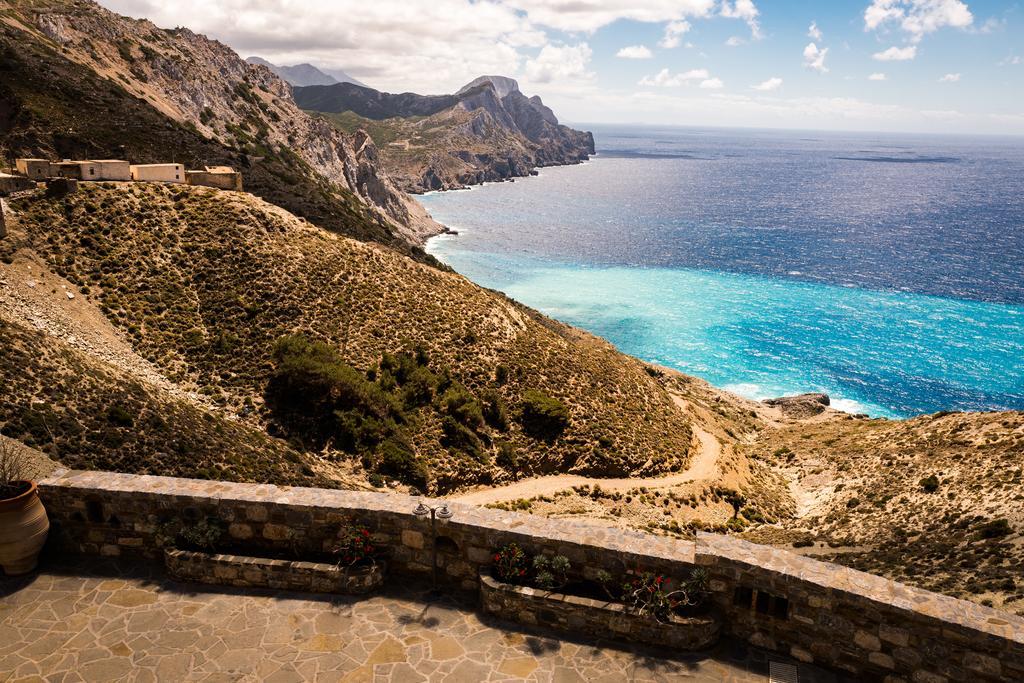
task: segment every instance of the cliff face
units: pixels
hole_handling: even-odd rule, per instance
[[[467,185],[529,175],[535,167],[579,163],[595,152],[592,133],[575,130],[560,124],[552,111],[537,97],[526,97],[512,78],[482,75],[452,95],[423,96],[412,93],[390,94],[348,84],[295,88],[295,101],[304,109],[320,112],[344,130],[368,129],[381,146],[381,157],[388,172],[402,189],[411,192],[459,188]]]
[[[308,116],[295,105],[291,87],[264,65],[247,63],[227,46],[186,29],[163,30],[147,21],[125,18],[89,2],[50,1],[46,2],[0,2],[4,24],[26,35],[12,38],[15,44],[27,40],[42,40],[63,58],[75,62],[147,103],[163,114],[214,142],[243,154],[252,162],[272,155],[293,155],[328,183],[361,197],[394,234],[414,244],[441,230],[417,204],[402,193],[378,166],[373,143],[360,136],[344,133],[320,118]]]

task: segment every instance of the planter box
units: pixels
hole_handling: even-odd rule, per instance
[[[219,554],[171,549],[164,549],[165,564],[170,575],[177,580],[241,587],[259,587],[317,593],[362,594],[373,591],[383,584],[384,568],[382,562],[370,567],[347,570],[332,564]]]
[[[485,613],[521,623],[544,626],[573,633],[581,633],[598,637],[610,637],[628,641],[692,651],[708,649],[717,643],[721,624],[712,614],[690,617],[672,616],[669,622],[660,622],[650,616],[632,613],[622,604],[544,591],[539,589],[503,583],[488,575],[480,575],[482,608]]]

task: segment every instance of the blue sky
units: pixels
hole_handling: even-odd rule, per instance
[[[834,2],[799,0],[379,0],[372,4],[350,0],[305,5],[300,12],[289,0],[184,0],[172,4],[149,0],[103,0],[104,6],[166,26],[183,25],[227,42],[244,56],[256,54],[282,64],[305,62],[342,69],[370,85],[387,91],[450,92],[483,72],[515,76],[528,94],[540,94],[561,118],[571,121],[934,132],[1024,134],[1024,7],[1015,0],[838,0]]]

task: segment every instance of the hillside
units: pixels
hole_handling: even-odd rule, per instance
[[[249,195],[182,186],[89,184],[65,199],[33,195],[10,202],[9,236],[0,243],[0,257],[8,270],[33,257],[96,308],[103,324],[107,324],[177,392],[196,397],[233,424],[275,439],[276,448],[297,450],[317,473],[346,462],[369,476],[372,472],[436,491],[538,473],[574,472],[605,476],[658,473],[685,467],[693,441],[689,418],[639,362],[616,352],[609,344],[553,321],[454,275],[417,263],[385,249],[337,236]],[[163,465],[141,450],[130,454],[85,440],[94,450],[91,462],[99,467],[150,471]],[[26,435],[21,400],[2,417],[5,434]],[[48,398],[77,402],[73,391]],[[16,395],[27,399],[36,389],[27,386]],[[336,403],[314,402],[329,394]],[[6,365],[9,377],[22,367]],[[13,316],[33,320],[41,314]]]
[[[777,526],[753,530],[749,535],[756,541],[787,544],[809,554],[947,594],[993,603],[1024,615],[1024,580],[1019,571],[1024,562],[1024,412],[938,414],[903,421],[867,420],[830,412],[818,417],[800,420],[762,432],[757,440],[743,448],[745,454],[786,478],[796,505],[794,515]]]
[[[300,110],[292,99],[290,86],[264,66],[248,64],[226,46],[185,29],[163,30],[149,22],[121,17],[89,1],[14,2],[0,0],[0,50],[3,54],[0,84],[4,104],[0,112],[0,154],[9,159],[25,155],[59,156],[128,157],[134,162],[181,161],[194,165],[209,163],[236,165],[244,172],[247,189],[328,228],[359,239],[371,239],[426,258],[418,247],[426,237],[442,230],[419,205],[397,189],[380,167],[377,150],[370,138],[356,130],[350,135]]]
[[[552,111],[537,97],[526,97],[513,79],[496,76],[482,76],[452,95],[425,96],[412,93],[390,94],[348,83],[295,88],[295,100],[302,109],[320,113],[344,131],[367,130],[379,146],[383,166],[401,188],[409,192],[459,188],[468,185],[529,175],[537,167],[577,163],[586,160],[594,151],[593,135],[560,124]]]

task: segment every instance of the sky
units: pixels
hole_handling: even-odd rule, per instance
[[[290,0],[101,0],[100,4],[126,15],[148,18],[161,27],[185,26],[228,44],[243,56],[258,55],[282,66],[305,62],[343,70],[372,87],[389,92],[449,93],[482,74],[515,76],[525,94],[539,94],[561,119],[572,122],[1024,135],[1024,0],[396,0],[309,2]]]

